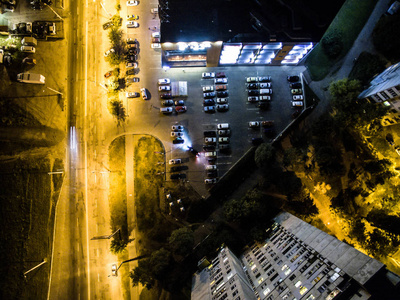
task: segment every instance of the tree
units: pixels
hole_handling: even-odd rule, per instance
[[[150,264],[152,269],[152,273],[155,278],[159,280],[162,280],[166,274],[166,273],[169,268],[171,260],[171,252],[163,248],[162,248],[158,250],[153,252],[150,258]]]
[[[180,255],[184,256],[190,253],[193,247],[194,243],[194,238],[192,230],[186,227],[182,227],[172,232],[171,235],[168,240],[170,246],[174,254]]]
[[[126,116],[125,112],[125,108],[123,106],[122,102],[118,100],[114,99],[108,102],[108,109],[111,114],[116,117],[118,121],[125,121]]]
[[[390,16],[385,16],[379,19],[373,31],[372,36],[372,40],[375,48],[387,58],[393,62],[399,61],[400,57],[400,54],[398,50],[400,47],[400,40],[392,37],[399,36],[400,32],[400,19],[398,14]]]
[[[329,58],[333,59],[338,57],[341,53],[343,49],[342,34],[343,33],[339,30],[335,29],[324,35],[322,39],[321,40],[321,46],[323,50],[323,51]]]
[[[264,169],[268,167],[271,163],[275,161],[275,150],[271,144],[267,143],[263,143],[256,149],[255,154],[255,159],[256,165],[260,168]]]
[[[146,287],[147,289],[151,289],[155,283],[155,278],[153,277],[152,270],[150,262],[150,259],[143,259],[138,261],[138,266],[132,270],[129,274],[130,279],[131,278],[133,286],[137,286],[139,283]]]
[[[122,31],[119,27],[112,26],[109,31],[108,33],[108,37],[110,41],[113,48],[117,48],[120,47],[120,46],[122,39],[123,32]]]

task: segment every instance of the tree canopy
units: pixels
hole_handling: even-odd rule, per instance
[[[193,231],[186,227],[182,227],[182,228],[177,229],[172,232],[171,235],[168,240],[170,246],[174,254],[180,255],[184,256],[190,253],[193,247],[194,243]]]

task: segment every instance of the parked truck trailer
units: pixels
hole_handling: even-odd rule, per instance
[[[21,73],[17,74],[17,81],[25,83],[40,84],[45,84],[45,78],[44,76],[40,74],[30,73]]]

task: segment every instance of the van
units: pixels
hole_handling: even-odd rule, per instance
[[[218,124],[217,127],[219,129],[229,129],[230,127],[229,123],[220,123],[222,124]]]
[[[272,89],[260,89],[259,92],[260,95],[265,95],[270,94],[268,95],[272,94]]]
[[[35,47],[31,46],[27,46],[23,45],[25,46],[21,46],[21,51],[24,52],[31,53],[35,53]]]

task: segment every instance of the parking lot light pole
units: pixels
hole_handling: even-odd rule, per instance
[[[48,89],[56,93],[61,95],[63,98],[63,93],[60,92],[56,90],[49,87],[45,87]]]
[[[101,1],[100,4],[105,12],[107,12],[105,13],[109,15],[110,18],[112,15],[113,14],[108,13],[104,6],[104,5]]]
[[[23,274],[25,279],[26,279],[26,275],[30,272],[38,268],[42,265],[46,263],[47,262],[44,258],[43,261],[39,264],[27,271]]]

